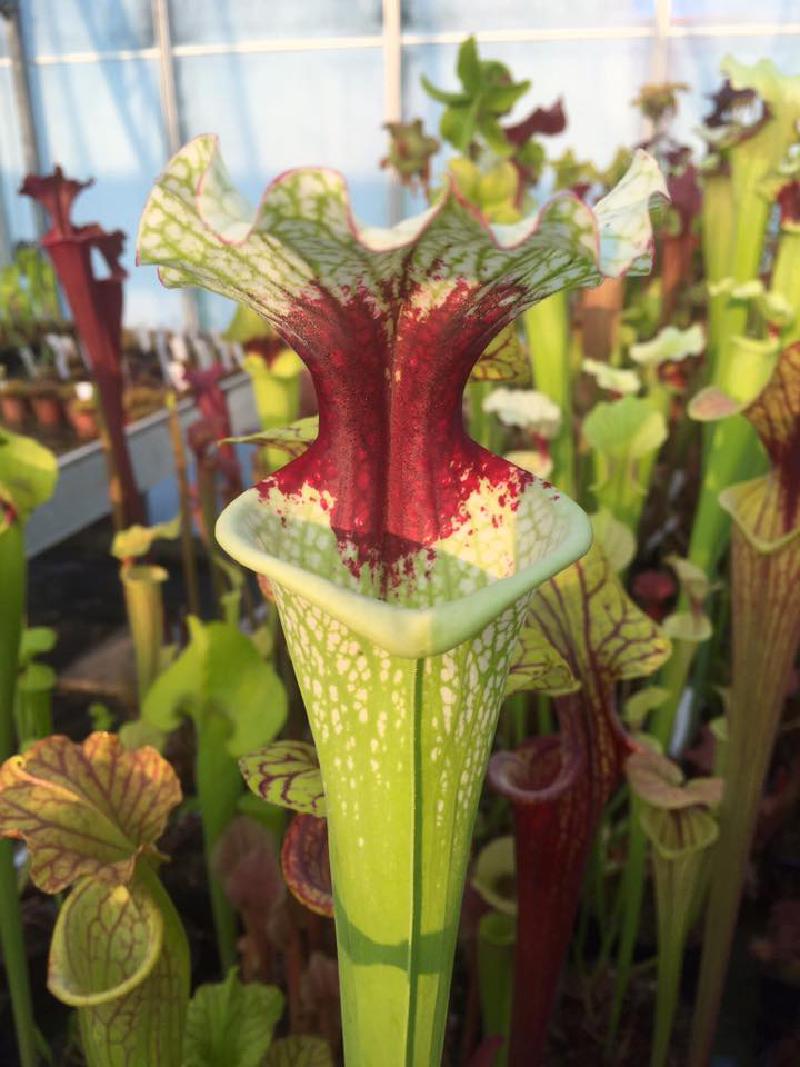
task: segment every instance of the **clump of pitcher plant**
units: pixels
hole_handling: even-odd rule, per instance
[[[731,574],[732,604],[732,685],[727,709],[728,731],[725,758],[725,795],[720,811],[720,836],[714,861],[711,886],[712,906],[708,908],[697,1005],[689,1062],[699,1065],[708,1061],[759,802],[800,638],[800,606],[796,593],[800,576],[800,343],[781,352],[775,371],[762,393],[743,411],[760,438],[772,464],[767,474],[724,490],[719,501],[733,519]]]
[[[512,673],[515,688],[526,686],[555,695],[560,735],[536,738],[514,752],[498,752],[491,759],[489,775],[492,786],[511,801],[516,841],[518,915],[514,997],[509,1054],[511,1067],[541,1063],[551,1013],[576,910],[590,846],[606,804],[622,779],[624,763],[634,747],[616,718],[616,687],[619,680],[650,675],[669,655],[669,642],[631,600],[598,544],[581,560],[541,585],[533,597]]]
[[[461,395],[471,368],[492,338],[532,303],[567,285],[593,284],[605,273],[647,269],[651,231],[647,204],[663,183],[652,160],[639,154],[629,175],[593,212],[573,199],[552,200],[533,221],[493,230],[449,187],[426,214],[391,231],[356,227],[341,177],[327,170],[293,170],[272,184],[253,215],[231,188],[213,137],[193,141],[174,158],[151,195],[140,227],[139,259],[160,264],[167,285],[201,284],[251,305],[276,328],[311,370],[319,403],[319,435],[304,454],[229,505],[217,525],[219,541],[237,559],[270,580],[313,730],[324,783],[334,888],[346,1060],[351,1064],[437,1061],[441,1053],[458,914],[473,819],[514,641],[534,587],[584,553],[590,538],[588,520],[570,500],[467,439],[461,423]]]
[[[71,217],[73,203],[83,190],[93,183],[67,178],[58,166],[49,176],[27,175],[19,191],[38,202],[49,214],[51,225],[40,242],[51,259],[69,304],[90,364],[99,395],[110,462],[109,487],[112,509],[118,529],[130,525],[142,517],[142,503],[137,489],[126,436],[121,355],[122,333],[123,283],[128,274],[119,262],[126,236],[119,230],[108,232],[96,223],[75,225]],[[92,259],[92,252],[98,252],[108,266],[108,277],[97,277]]]
[[[727,56],[721,66],[728,80],[707,123],[715,157],[714,166],[706,170],[702,230],[703,255],[709,283],[719,283],[729,275],[737,286],[758,278],[771,207],[770,197],[764,193],[790,147],[797,141],[797,124],[800,117],[800,77],[783,76],[771,61],[763,60],[749,67]],[[711,574],[727,545],[728,517],[717,501],[719,492],[745,473],[756,474],[759,468],[758,442],[746,420],[734,418],[713,428],[706,441],[703,485],[692,532],[689,558]],[[709,351],[710,385],[729,390],[738,376],[731,367],[734,360],[746,371],[747,361],[740,339],[745,336],[748,313],[747,303],[730,302],[722,292],[709,302]]]
[[[718,830],[714,813],[722,798],[722,780],[718,778],[697,778],[687,782],[678,766],[655,752],[645,749],[630,757],[625,767],[634,800],[634,810],[651,845],[651,861],[655,886],[658,932],[658,976],[651,1067],[662,1067],[667,1061],[669,1043],[679,991],[683,955],[687,936],[697,919],[707,886],[711,849],[717,840]]]
[[[56,998],[78,1009],[81,1042],[88,1067],[116,1067],[121,1063],[157,1063],[166,1067],[181,1067],[183,1030],[189,990],[188,946],[182,924],[156,873],[163,856],[155,848],[171,810],[181,801],[181,790],[172,767],[152,747],[127,752],[115,736],[96,732],[79,745],[60,735],[47,738],[0,766],[0,836],[24,839],[30,855],[30,878],[46,894],[70,892],[60,910],[51,941],[47,986]]]
[[[0,428],[0,588],[3,592],[0,613],[0,759],[5,760],[14,755],[20,741],[28,739],[18,734],[15,722],[15,703],[23,635],[27,577],[25,554],[24,529],[31,514],[53,494],[58,476],[58,463],[55,455],[35,441]],[[0,941],[10,995],[19,1052],[23,1067],[35,1067],[37,1060],[36,1040],[16,874],[11,845],[0,839]]]

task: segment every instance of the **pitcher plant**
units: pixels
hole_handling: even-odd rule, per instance
[[[450,183],[425,213],[386,230],[357,226],[342,176],[324,169],[291,170],[271,184],[253,213],[230,184],[214,138],[202,136],[179,152],[158,182],[145,209],[139,236],[140,261],[159,264],[167,286],[201,285],[247,304],[273,325],[309,368],[319,402],[319,434],[306,452],[228,505],[217,524],[218,541],[235,558],[267,579],[275,596],[319,755],[330,838],[346,1061],[350,1066],[437,1063],[441,1060],[459,908],[474,817],[510,659],[533,589],[586,552],[592,533],[585,513],[559,491],[475,444],[462,429],[462,394],[472,367],[491,340],[529,306],[564,287],[596,284],[603,276],[650,269],[650,201],[664,186],[655,161],[641,152],[621,184],[592,211],[570,195],[552,199],[534,219],[492,228]]]

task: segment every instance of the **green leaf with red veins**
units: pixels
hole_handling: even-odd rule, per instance
[[[525,627],[520,635],[519,643],[510,668],[506,689],[506,695],[525,690],[536,690],[553,695],[563,695],[580,688],[580,683],[573,675],[568,664],[535,624]]]
[[[150,747],[127,752],[114,734],[94,733],[80,745],[57,735],[34,744],[24,755],[8,759],[0,769],[0,836],[24,838],[31,855],[31,880],[46,893],[58,893],[81,878],[91,877],[109,883],[129,882],[140,853],[151,849],[164,830],[169,812],[181,801],[181,789],[171,765]]]
[[[503,329],[488,345],[471,372],[471,380],[476,381],[515,382],[521,384],[527,383],[530,378],[530,369],[527,351],[520,338],[515,324],[511,324]]]
[[[63,1002],[78,1009],[82,1046],[88,1067],[138,1067],[144,1063],[168,1067],[181,1067],[182,1034],[189,988],[189,959],[185,934],[172,905],[153,872],[143,866],[129,886],[108,884],[89,878],[80,879],[59,912],[51,943],[47,985],[53,995]]]
[[[800,343],[795,343],[783,352],[767,385],[759,395],[743,412],[755,428],[772,463],[771,471],[765,476],[733,486],[720,494],[720,504],[731,514],[738,529],[759,552],[769,554],[796,541],[800,532],[800,421]]]
[[[314,913],[329,917],[333,916],[333,903],[329,851],[328,828],[325,820],[309,815],[299,814],[294,817],[285,834],[281,850],[281,866],[287,886],[296,899]]]
[[[618,680],[649,676],[669,657],[670,644],[653,621],[638,608],[628,595],[602,549],[595,543],[586,556],[541,586],[532,600],[529,620],[560,654],[590,699],[601,690],[610,690]]]
[[[323,784],[316,751],[313,745],[301,741],[281,740],[239,760],[239,765],[246,782],[253,793],[272,803],[298,812],[323,818],[326,812]]]
[[[118,999],[143,982],[153,970],[160,954],[163,941],[163,920],[160,910],[148,892],[140,885],[111,885],[87,879],[80,881],[61,908],[51,948],[48,973],[48,987],[57,999],[74,1007],[92,1006]]]
[[[271,1044],[273,1031],[283,1012],[284,996],[276,986],[268,986],[255,982],[243,984],[233,968],[223,983],[200,985],[190,1002],[187,1017],[182,1067],[260,1067]]]
[[[329,1045],[324,1039],[306,1035],[301,1035],[284,1038],[273,1043],[267,1055],[264,1067],[334,1067],[334,1061]]]
[[[465,434],[461,413],[464,385],[485,347],[528,306],[563,287],[595,284],[603,275],[648,269],[652,235],[647,205],[664,184],[655,162],[641,153],[620,185],[593,210],[571,198],[556,198],[534,218],[494,229],[449,186],[429,211],[390,230],[357,227],[341,176],[308,168],[283,174],[265,193],[256,212],[248,210],[228,181],[213,138],[200,138],[176,155],[151,195],[140,229],[139,259],[158,264],[167,285],[197,284],[243,301],[270,321],[309,367],[320,404],[320,433],[304,454],[229,505],[218,523],[218,541],[232,556],[270,581],[310,720],[325,785],[336,908],[346,1058],[350,1067],[440,1061],[458,916],[476,807],[512,652],[532,589],[586,551],[589,520],[562,494],[475,444]]]

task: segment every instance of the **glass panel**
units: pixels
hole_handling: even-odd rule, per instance
[[[0,68],[0,160],[2,164],[2,188],[3,204],[8,222],[9,239],[12,245],[15,241],[32,239],[35,235],[32,211],[27,200],[18,196],[18,190],[25,173],[10,67]]]
[[[254,205],[268,181],[287,168],[305,165],[322,165],[340,169],[348,178],[355,216],[375,226],[388,221],[389,182],[378,161],[385,154],[382,130],[383,86],[382,51],[377,48],[360,50],[213,56],[179,58],[176,63],[177,84],[186,138],[211,131],[220,135],[222,152],[234,181]],[[231,306],[212,299],[207,305],[210,326],[226,326]]]
[[[460,30],[467,34],[480,30],[511,29],[509,30],[582,27],[633,26],[654,21],[654,0],[605,0],[601,5],[595,0],[572,0],[568,3],[555,3],[545,0],[524,3],[519,0],[403,0],[404,26],[411,31],[435,32]]]
[[[652,44],[648,39],[494,44],[484,46],[481,54],[507,63],[516,79],[530,78],[533,87],[513,115],[519,118],[535,106],[549,106],[559,97],[563,97],[569,124],[563,134],[544,140],[549,155],[558,156],[569,146],[582,158],[590,158],[600,166],[607,165],[618,146],[634,144],[643,134],[641,118],[629,104],[638,87],[648,79]],[[404,55],[405,88],[403,113],[410,118],[421,116],[429,133],[437,135],[442,106],[429,98],[420,85],[420,77],[424,72],[438,88],[455,88],[457,81],[454,73],[457,49],[455,45],[407,46]],[[455,151],[446,144],[436,163],[441,171],[441,156],[451,157]],[[409,210],[422,210],[421,200],[407,198]],[[598,86],[602,86],[602,94],[598,99]]]
[[[29,0],[22,5],[26,46],[30,55],[61,55],[73,52],[150,48],[154,42],[150,0]]]
[[[763,23],[800,21],[800,5],[797,0],[760,0],[756,3],[751,0],[672,0],[672,22],[677,23],[692,24],[758,22]]]
[[[84,179],[92,177],[97,180],[77,201],[75,215],[78,222],[98,221],[109,230],[120,228],[128,235],[123,261],[130,273],[126,289],[126,323],[134,325],[179,321],[179,296],[162,288],[153,269],[134,266],[134,249],[140,215],[152,183],[164,166],[165,156],[160,109],[158,63],[152,59],[90,63],[52,64],[33,68],[33,91],[37,125],[45,135],[43,166],[47,171],[58,162],[69,176]]]
[[[382,28],[382,11],[381,0],[260,0],[179,0],[171,5],[173,40],[175,44],[238,43],[260,38],[265,39],[285,37],[316,37],[379,34]]]

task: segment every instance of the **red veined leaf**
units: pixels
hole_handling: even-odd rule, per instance
[[[500,331],[487,347],[474,367],[470,376],[473,381],[511,381],[524,384],[530,380],[530,371],[527,352],[519,336],[516,325],[512,323]]]
[[[286,831],[281,851],[281,865],[288,888],[297,900],[312,911],[323,916],[333,917],[333,902],[329,856],[327,822],[311,815],[297,814]]]
[[[153,748],[124,749],[116,736],[97,731],[79,745],[62,736],[51,736],[32,746],[24,756],[12,757],[0,767],[0,835],[25,839],[31,855],[31,878],[42,891],[56,894],[82,877],[98,878],[106,882],[129,882],[139,853],[161,837],[169,813],[181,800],[180,784],[170,764]]]
[[[255,794],[272,803],[305,814],[324,817],[326,812],[324,791],[316,751],[313,745],[299,741],[281,740],[239,760],[239,765],[246,783]]]

